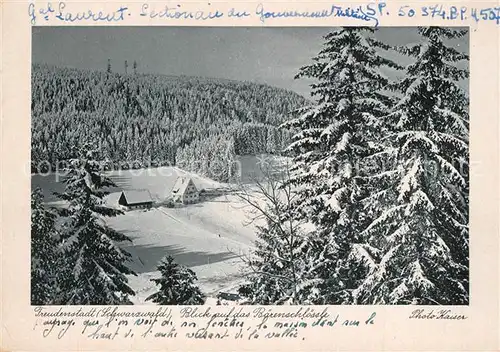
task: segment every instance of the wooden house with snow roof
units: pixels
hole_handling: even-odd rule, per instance
[[[138,209],[151,208],[153,201],[150,193],[146,190],[131,190],[129,191],[122,191],[122,192],[118,201],[118,204],[125,207],[130,210],[133,209]]]
[[[195,184],[191,178],[185,176],[181,176],[177,178],[177,179],[171,192],[171,197],[173,202],[186,204],[195,203],[199,200],[199,192]]]

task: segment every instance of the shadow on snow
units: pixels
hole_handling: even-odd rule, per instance
[[[183,247],[174,245],[164,246],[157,246],[131,245],[121,247],[132,255],[132,261],[127,263],[127,266],[138,274],[155,271],[161,259],[167,255],[171,255],[178,264],[184,265],[190,268],[203,265],[215,263],[238,257],[236,254],[230,252],[210,253],[195,251],[188,251]]]

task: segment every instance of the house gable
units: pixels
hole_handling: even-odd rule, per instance
[[[126,198],[123,191],[122,191],[118,201],[118,204],[123,205],[128,205]]]
[[[188,202],[193,202],[197,200],[199,195],[198,190],[193,180],[189,177],[185,177],[180,176],[177,179],[171,192],[173,200],[176,201]]]
[[[198,191],[196,186],[192,180],[193,179],[189,179],[189,181],[185,189],[185,194],[190,194],[197,193]]]

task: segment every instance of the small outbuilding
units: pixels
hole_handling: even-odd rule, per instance
[[[138,209],[151,208],[153,203],[151,195],[146,189],[141,191],[122,191],[118,203],[119,204],[128,208],[129,209]]]
[[[217,305],[238,305],[242,298],[239,294],[230,292],[219,292],[217,295]]]
[[[173,202],[186,204],[198,202],[199,198],[199,192],[196,186],[193,181],[190,177],[178,177],[171,192],[171,197]]]

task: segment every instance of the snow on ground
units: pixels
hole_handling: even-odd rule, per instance
[[[130,190],[149,190],[154,201],[163,201],[168,197],[178,177],[183,176],[190,176],[200,191],[202,188],[212,188],[225,187],[226,185],[201,176],[184,171],[176,167],[159,167],[157,168],[131,170],[117,170],[106,173],[107,176],[113,180],[119,189]]]
[[[224,200],[216,199],[209,202],[189,205],[183,208],[171,208],[161,207],[148,210],[135,210],[107,220],[108,224],[115,229],[128,235],[134,243],[123,245],[125,249],[132,254],[133,261],[129,265],[139,276],[130,278],[130,282],[137,295],[134,300],[136,304],[144,303],[144,299],[155,291],[155,285],[148,280],[157,276],[156,266],[163,257],[168,254],[173,256],[177,263],[190,267],[198,276],[200,286],[203,292],[214,295],[221,289],[242,279],[243,262],[240,258],[251,250],[254,237],[254,229],[249,226],[245,227],[240,220],[245,220]]]
[[[138,275],[129,277],[131,286],[137,293],[133,300],[134,304],[149,304],[144,300],[156,290],[155,284],[149,280],[158,276],[157,264],[167,254],[172,255],[177,263],[185,265],[195,272],[198,278],[198,283],[203,292],[213,298],[220,290],[232,287],[243,281],[243,262],[241,258],[252,250],[255,237],[255,229],[252,225],[244,226],[246,219],[244,205],[236,195],[226,195],[178,208],[156,207],[149,210],[139,210],[129,211],[117,217],[107,219],[108,225],[131,237],[133,243],[123,247],[133,256],[130,266]],[[229,186],[170,166],[156,169],[117,171],[108,174],[121,190],[148,190],[156,202],[162,202],[168,197],[177,177],[189,175],[199,189],[219,188]],[[109,195],[107,200],[109,204],[116,204],[120,193],[116,192]]]
[[[149,280],[158,276],[157,265],[164,256],[172,255],[177,263],[185,265],[195,272],[201,289],[211,298],[210,303],[219,291],[233,291],[244,281],[242,257],[252,251],[255,238],[255,228],[253,224],[247,225],[247,209],[242,201],[233,193],[177,208],[157,207],[147,210],[135,210],[126,212],[122,215],[106,219],[108,225],[132,238],[132,242],[121,245],[133,256],[129,265],[138,275],[129,277],[131,287],[137,292],[136,296],[132,298],[134,304],[152,304],[145,301],[146,297],[155,292],[155,284]],[[220,188],[229,186],[200,176],[188,173],[175,167],[164,167],[152,169],[112,171],[106,174],[118,185],[107,198],[108,205],[116,205],[121,190],[149,190],[155,202],[162,202],[167,198],[178,176],[190,175],[198,189]],[[32,186],[41,186],[45,194],[49,195],[48,204],[55,201],[49,196],[53,190],[62,191],[61,184],[54,181],[54,177],[34,175],[32,179]]]

